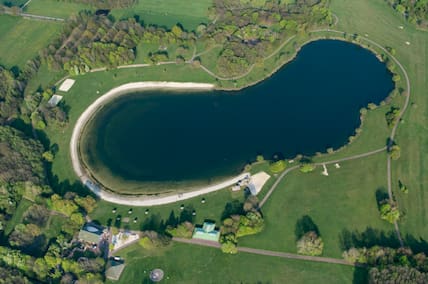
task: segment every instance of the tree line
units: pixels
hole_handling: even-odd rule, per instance
[[[386,0],[388,4],[394,8],[398,12],[408,19],[408,21],[419,26],[423,28],[428,28],[428,0]]]

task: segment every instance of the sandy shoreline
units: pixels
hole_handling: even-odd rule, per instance
[[[113,203],[132,206],[150,206],[166,204],[175,202],[195,197],[200,195],[219,190],[234,184],[249,174],[245,173],[215,185],[205,187],[194,191],[178,194],[166,196],[131,196],[121,195],[102,189],[101,186],[93,181],[87,171],[81,163],[79,157],[79,140],[83,129],[92,116],[101,106],[115,98],[134,91],[153,89],[174,90],[213,90],[215,85],[203,83],[158,82],[136,82],[122,85],[112,89],[94,101],[79,117],[74,127],[70,142],[70,152],[73,169],[83,184],[87,186],[92,192],[102,199]]]

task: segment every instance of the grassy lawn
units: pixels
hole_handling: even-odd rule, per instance
[[[363,271],[354,271],[353,267],[338,265],[333,265],[292,260],[242,253],[235,255],[225,255],[219,249],[202,247],[184,244],[174,243],[171,247],[153,252],[147,252],[137,245],[125,249],[119,253],[121,257],[125,257],[126,267],[119,281],[107,281],[107,283],[135,283],[136,279],[142,283],[149,283],[148,274],[152,269],[161,268],[165,273],[163,282],[170,283],[332,283],[352,283],[355,274],[357,282]]]
[[[0,65],[3,65],[8,68],[15,66],[23,67],[27,61],[37,55],[40,50],[49,44],[50,41],[57,36],[62,26],[60,23],[38,21],[34,20],[28,20],[20,17],[16,17],[5,15],[0,15]]]
[[[29,207],[34,203],[24,198],[20,201],[20,202],[15,212],[12,217],[8,222],[5,228],[5,235],[7,235],[11,233],[15,226],[21,223],[22,223],[22,219],[24,214]]]
[[[108,224],[110,218],[113,225],[117,216],[126,217],[130,218],[130,223],[121,223],[121,227],[126,227],[135,230],[141,230],[143,226],[151,222],[155,224],[165,223],[172,213],[176,217],[177,217],[188,212],[196,211],[196,216],[194,216],[194,221],[198,224],[202,224],[205,219],[209,219],[217,222],[219,226],[223,212],[229,212],[225,209],[227,203],[240,202],[244,201],[244,195],[243,191],[235,192],[228,190],[219,191],[179,202],[166,205],[151,207],[134,207],[112,204],[104,201],[100,201],[97,208],[90,215],[91,218],[98,221],[103,224]],[[138,218],[138,222],[134,225],[133,220],[136,216]],[[186,207],[183,211],[179,208],[182,204]],[[113,208],[117,209],[115,214],[111,213]],[[132,208],[132,214],[128,214],[128,210]],[[149,214],[145,214],[145,209],[149,209]],[[205,203],[201,202],[202,198],[205,198]]]
[[[152,24],[169,27],[179,23],[187,30],[193,30],[201,23],[208,23],[208,8],[212,6],[213,0],[200,0],[191,2],[187,2],[178,0],[166,0],[162,1],[158,0],[139,0],[136,6],[126,9],[121,9],[113,10],[112,13],[116,18],[128,18],[136,15],[146,24]]]
[[[80,3],[76,3],[67,1],[49,0],[32,0],[25,8],[25,12],[27,13],[45,16],[64,18],[64,19],[68,18],[72,14],[76,14],[82,10],[95,10],[89,5]]]
[[[342,251],[340,243],[340,237],[343,230],[348,230],[352,232],[356,230],[360,232],[370,227],[376,229],[388,232],[393,230],[393,226],[380,219],[377,207],[376,196],[376,190],[386,188],[386,155],[382,153],[368,158],[341,163],[341,168],[337,169],[333,166],[328,166],[329,177],[321,175],[322,168],[318,167],[314,172],[306,174],[294,171],[285,177],[271,196],[262,209],[266,222],[265,230],[260,234],[243,238],[239,241],[239,245],[288,252],[296,252],[296,238],[295,231],[298,220],[306,215],[312,218],[324,241],[324,256],[341,257]]]
[[[428,167],[427,153],[428,149],[428,109],[426,97],[426,91],[428,87],[428,33],[417,30],[396,13],[383,0],[375,0],[347,1],[333,0],[331,9],[340,17],[339,27],[350,32],[367,33],[369,37],[385,45],[396,49],[396,56],[402,63],[409,74],[412,88],[411,97],[411,103],[402,123],[398,129],[396,140],[402,150],[400,160],[392,162],[393,184],[394,193],[404,214],[404,218],[400,224],[403,236],[409,235],[417,239],[421,238],[423,244],[428,238],[428,232],[426,228],[428,217],[428,210],[426,210],[428,202],[428,196],[426,192],[428,188],[428,178],[426,174]],[[409,195],[404,195],[398,191],[398,182],[399,178],[409,189]],[[405,45],[406,41],[410,41],[410,45]],[[409,245],[411,240],[410,236],[407,240]],[[403,26],[402,31],[398,26]]]

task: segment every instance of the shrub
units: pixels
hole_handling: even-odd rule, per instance
[[[285,170],[286,166],[286,164],[284,160],[277,160],[279,161],[272,162],[270,165],[270,171],[273,173],[279,173]]]
[[[400,217],[400,213],[398,209],[395,205],[390,203],[389,201],[384,201],[386,202],[382,204],[379,209],[380,211],[381,219],[388,221],[388,222],[393,224],[394,222],[398,221]]]
[[[322,239],[313,231],[311,231],[302,236],[302,238],[298,240],[297,245],[297,252],[300,254],[313,256],[317,256],[322,254],[324,245]]]
[[[401,154],[401,150],[399,146],[398,145],[394,145],[389,149],[389,153],[392,160],[397,160],[399,159]]]
[[[302,166],[301,164],[300,171],[303,173],[308,173],[314,171],[314,170],[316,167],[315,165],[311,164],[303,164]]]

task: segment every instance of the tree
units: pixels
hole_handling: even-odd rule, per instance
[[[400,213],[397,207],[393,203],[388,200],[385,200],[381,205],[379,209],[381,217],[381,219],[388,221],[388,222],[393,224],[394,222],[398,221],[400,217]]]
[[[374,284],[393,283],[428,283],[428,273],[421,272],[414,268],[406,266],[401,266],[389,265],[382,268],[375,267],[370,269],[369,274],[369,279],[370,283]]]
[[[52,161],[53,163],[54,156],[52,152],[51,151],[47,151],[43,153],[42,156],[46,161],[51,163]]]
[[[29,224],[25,225],[23,224],[20,224],[16,225],[14,230],[9,237],[9,241],[12,246],[22,247],[31,245],[34,242],[35,238],[41,235],[41,231],[39,227],[37,225],[33,224]]]
[[[220,240],[221,246],[222,253],[235,254],[238,252],[237,247],[237,240],[236,235],[232,233],[228,233],[221,236]]]
[[[309,232],[302,236],[302,238],[298,240],[297,245],[297,252],[300,254],[306,255],[317,256],[322,254],[324,245],[322,239],[318,236],[316,232],[312,231]]]
[[[401,150],[399,146],[397,145],[393,145],[389,150],[389,154],[392,160],[397,160],[399,159],[401,154]]]
[[[96,207],[96,200],[92,197],[88,195],[89,196],[83,197],[79,197],[79,196],[74,199],[75,203],[85,210],[86,213],[91,213]]]

